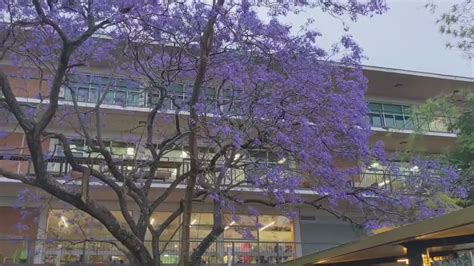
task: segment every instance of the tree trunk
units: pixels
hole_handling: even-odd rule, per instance
[[[195,266],[196,265],[202,265],[202,257],[208,249],[217,239],[224,231],[223,218],[223,211],[220,205],[221,204],[214,199],[213,210],[213,218],[214,220],[213,227],[210,233],[201,241],[197,247],[193,252],[191,258],[191,265]]]

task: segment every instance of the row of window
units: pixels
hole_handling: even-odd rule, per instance
[[[248,216],[246,215],[234,215],[226,214],[224,216],[225,230],[221,240],[250,240],[264,242],[294,242],[294,237],[292,230],[293,224],[291,220],[283,216],[273,215]],[[100,224],[87,215],[82,212],[74,210],[52,210],[49,215],[48,228],[48,238],[53,239],[77,240],[88,236],[92,236],[96,239],[107,239],[111,237],[109,232]],[[191,240],[198,240],[202,239],[211,231],[213,223],[213,215],[210,213],[193,213],[191,219]],[[179,240],[180,232],[179,228],[181,223],[180,217],[171,223],[163,233],[161,240]],[[157,227],[164,222],[171,213],[163,212],[154,212],[150,219],[150,223],[153,227]],[[117,211],[112,213],[121,222],[125,224],[125,220],[120,212]],[[151,241],[151,235],[147,235],[147,239]],[[82,233],[77,227],[82,227]]]
[[[439,132],[452,132],[448,126],[451,122],[449,117],[438,117],[434,119],[427,119],[413,114],[411,106],[396,104],[371,102],[368,105],[369,109],[368,116],[368,120],[371,126],[385,128],[405,129],[412,130],[416,128],[424,131]]]
[[[71,101],[73,96],[71,90],[75,93],[77,102],[93,103],[97,103],[99,99],[104,98],[103,103],[113,105],[140,107],[146,107],[156,104],[160,93],[147,91],[137,82],[127,79],[90,75],[79,75],[75,74],[70,76],[67,87],[63,88],[63,94],[64,100]],[[370,124],[375,127],[405,129],[414,129],[411,106],[387,103],[368,102],[369,111],[367,117]],[[168,96],[164,101],[162,109],[167,110],[176,110],[178,105],[181,110],[187,110],[187,103],[190,99],[192,94],[192,86],[184,84],[172,84],[168,86]],[[239,91],[233,90],[225,90],[221,93],[215,88],[209,87],[204,90],[205,101],[208,108],[218,107],[222,109],[232,101],[234,106],[238,100]],[[430,123],[416,122],[424,129],[431,131],[447,131],[444,121],[442,119]]]
[[[71,75],[62,90],[61,96],[67,101],[72,101],[74,94],[78,102],[91,103],[96,103],[103,98],[102,104],[138,107],[145,107],[152,106],[158,102],[160,95],[159,90],[147,91],[139,83],[132,80],[118,78],[88,75]],[[187,84],[176,84],[167,85],[167,96],[163,103],[163,110],[176,110],[178,107],[183,110],[188,110],[187,103],[191,99],[192,93],[192,86]],[[234,96],[238,95],[238,89],[228,89],[220,91],[216,88],[211,87],[207,87],[204,91],[205,102],[208,109],[218,107],[222,109],[229,105],[231,100],[235,106],[235,103],[240,101]]]
[[[368,118],[371,125],[375,127],[383,127],[405,129],[413,129],[413,125],[410,118],[411,116],[411,106],[393,104],[377,103],[372,102],[368,104],[369,109]]]

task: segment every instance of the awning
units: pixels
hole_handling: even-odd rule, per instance
[[[419,251],[433,250],[433,252],[443,252],[455,250],[463,245],[470,243],[474,243],[474,207],[470,207],[461,210],[452,212],[442,216],[414,223],[388,231],[367,237],[363,239],[345,244],[326,250],[302,257],[298,259],[284,263],[283,265],[348,265],[370,265],[370,262],[376,263],[385,262],[395,262],[412,256],[415,249]],[[409,265],[422,265],[411,261]]]

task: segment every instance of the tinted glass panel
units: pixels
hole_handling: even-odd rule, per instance
[[[405,128],[405,126],[404,117],[402,116],[395,116],[395,124],[396,128]]]
[[[388,127],[393,127],[391,128],[395,127],[395,120],[393,115],[389,115],[385,114],[385,126]]]
[[[382,110],[381,104],[375,103],[369,103],[368,108],[369,106],[369,110],[374,112],[378,112]]]
[[[398,113],[402,113],[402,107],[401,105],[385,104],[383,106],[384,112]]]

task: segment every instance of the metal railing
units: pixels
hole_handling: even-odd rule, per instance
[[[357,176],[354,176],[350,182],[352,187],[371,187],[387,189],[391,191],[399,190],[403,189],[406,178],[408,178],[410,173],[402,173],[396,176],[385,171],[381,170],[363,172]],[[190,170],[190,164],[189,160],[180,158],[163,158],[155,177],[154,182],[163,183],[170,183],[174,181],[177,176]],[[71,167],[64,157],[53,157],[46,160],[47,168],[50,174],[60,179],[69,179],[73,180],[80,177],[74,177]],[[34,172],[30,155],[8,154],[4,154],[0,153],[0,167],[3,161],[16,161],[21,165],[14,165],[15,171],[21,168],[24,174],[32,176]],[[226,175],[224,185],[232,185],[244,179],[245,175],[258,173],[250,165],[245,169],[229,169]],[[77,162],[86,166],[90,166],[108,175],[108,169],[102,158],[76,158]],[[130,174],[128,167],[132,167],[146,162],[145,160],[139,160],[121,159],[119,168],[122,174]],[[247,186],[245,183],[240,186]],[[305,188],[305,183],[301,185]]]
[[[0,264],[28,264],[63,265],[77,264],[84,265],[128,265],[128,258],[123,247],[119,242],[112,240],[58,240],[54,239],[38,240],[0,239]],[[301,249],[304,243],[290,242],[256,242],[240,241],[220,241],[214,242],[204,254],[202,258],[207,265],[273,265],[297,258],[297,249]],[[160,242],[160,260],[165,265],[177,265],[180,248],[180,242],[176,241]],[[195,249],[200,242],[191,240],[191,250]],[[146,247],[151,251],[151,242],[145,242]],[[307,244],[311,246],[312,242]]]
[[[406,130],[415,130],[431,132],[456,133],[449,127],[454,123],[453,118],[449,117],[440,117],[430,118],[419,115],[395,114],[383,112],[375,112],[371,111],[367,116],[369,122],[373,127],[388,128]]]
[[[157,172],[155,174],[155,182],[160,182],[169,183],[174,181],[178,175],[190,171],[190,160],[181,158],[163,157],[159,163]],[[60,178],[72,178],[74,174],[70,165],[67,161],[65,157],[60,156],[57,156],[46,159],[47,169],[50,175]],[[0,153],[0,165],[2,165],[2,161],[11,161],[19,163],[20,165],[15,165],[15,170],[20,169],[25,175],[34,175],[33,167],[30,155],[16,154],[10,154]],[[148,160],[135,160],[127,158],[122,158],[117,160],[116,164],[123,175],[131,174],[131,170],[137,170],[135,174],[139,175],[141,171],[147,171],[148,167],[141,167],[147,164]],[[107,175],[110,174],[107,166],[103,158],[75,157],[76,163],[91,167],[96,170]],[[252,164],[244,169],[228,169],[224,183],[226,185],[232,185],[244,179],[244,173],[252,173]]]
[[[352,185],[355,187],[369,187],[380,188],[392,191],[400,191],[406,189],[405,184],[407,178],[409,178],[410,174],[409,172],[402,172],[399,174],[395,175],[383,170],[378,170],[376,171],[372,170],[367,172],[362,173],[358,176],[352,179]]]

